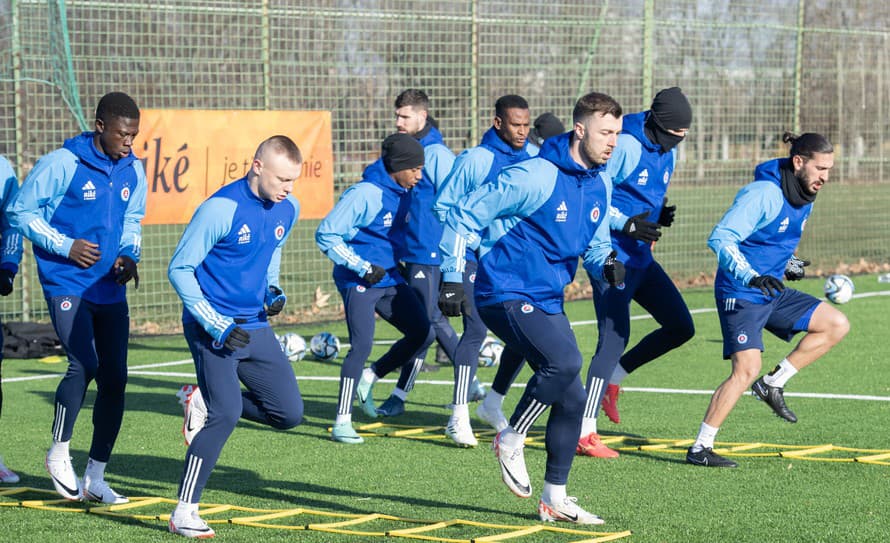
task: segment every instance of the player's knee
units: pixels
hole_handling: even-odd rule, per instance
[[[674,342],[676,346],[682,345],[694,337],[695,333],[695,329],[693,321],[690,319],[687,321],[681,321],[673,325],[667,330],[671,338]]]
[[[302,405],[297,408],[292,409],[281,416],[272,418],[270,421],[271,426],[279,430],[287,430],[295,427],[299,425],[303,422],[303,411]]]
[[[828,329],[835,344],[840,341],[846,336],[850,329],[850,324],[845,314],[837,310],[831,318]]]

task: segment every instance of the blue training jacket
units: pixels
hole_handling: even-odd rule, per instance
[[[395,226],[394,238],[397,242],[397,259],[409,263],[432,265],[440,265],[441,257],[438,252],[438,244],[442,234],[442,225],[432,209],[437,193],[446,177],[452,168],[455,158],[453,152],[445,146],[441,133],[434,126],[428,125],[425,129],[415,136],[424,148],[425,159],[422,178],[411,190],[402,203]]]
[[[371,286],[361,277],[371,270],[371,263],[384,268],[388,273],[381,281],[375,284],[374,288],[382,288],[404,283],[397,266],[394,221],[400,207],[410,192],[396,183],[385,169],[382,160],[378,159],[364,170],[362,180],[345,191],[334,208],[320,223],[315,234],[316,243],[321,251],[334,262],[333,278],[339,290],[358,285],[365,287]]]
[[[223,342],[238,318],[241,328],[252,329],[268,326],[264,306],[274,296],[268,287],[279,286],[281,250],[299,216],[300,204],[292,194],[280,203],[262,199],[250,190],[248,179],[244,177],[221,188],[199,206],[182,235],[168,267],[168,278],[183,302],[183,323],[198,322],[216,341]]]
[[[433,208],[440,221],[444,222],[448,210],[457,204],[460,199],[483,183],[495,180],[500,170],[504,167],[537,155],[538,151],[527,143],[522,149],[515,149],[502,139],[493,127],[485,132],[479,146],[465,150],[456,159],[451,171],[440,186]],[[467,260],[476,260],[475,252],[469,250],[466,255]]]
[[[648,220],[656,223],[663,207],[663,199],[668,188],[676,163],[676,148],[663,153],[659,144],[651,142],[644,133],[645,119],[652,113],[646,111],[623,116],[623,132],[619,135],[617,145],[607,164],[607,171],[611,176],[614,188],[610,210],[610,224],[613,248],[617,251],[617,257],[629,268],[647,268],[652,261],[651,244],[634,239],[622,233],[622,229],[630,217],[649,211]]]
[[[22,255],[22,235],[10,224],[5,210],[8,204],[15,196],[20,188],[13,167],[5,157],[0,156],[0,249],[2,253],[0,257],[0,268],[8,270],[15,275],[18,271]]]
[[[718,257],[718,267],[715,283],[715,295],[717,299],[736,298],[764,304],[770,299],[757,288],[748,287],[748,283],[756,276],[767,275],[782,279],[787,262],[797,247],[812,207],[811,203],[796,208],[785,199],[781,186],[781,168],[790,167],[790,158],[767,161],[757,166],[754,173],[754,181],[739,191],[732,205],[711,233],[707,244]]]
[[[40,281],[46,298],[69,295],[100,304],[118,303],[126,300],[126,287],[117,284],[113,267],[118,256],[127,256],[138,262],[141,255],[141,221],[145,213],[147,187],[143,165],[132,153],[118,160],[112,160],[93,144],[94,132],[86,132],[65,141],[63,147],[42,157],[24,181],[18,194],[7,207],[10,223],[32,242]],[[80,238],[98,244],[101,258],[94,266],[84,269],[67,258],[74,240]]]
[[[504,168],[495,181],[483,184],[463,199],[447,213],[441,246],[443,281],[460,283],[465,264],[464,255],[467,248],[478,244],[480,261],[475,286],[475,300],[478,307],[509,300],[526,300],[550,315],[563,312],[564,287],[573,280],[580,255],[591,277],[602,278],[603,265],[611,250],[607,216],[611,193],[611,181],[603,166],[586,169],[574,161],[569,152],[572,132],[546,139],[538,156]]]

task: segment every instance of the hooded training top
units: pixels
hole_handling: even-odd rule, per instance
[[[445,146],[440,131],[428,123],[427,126],[415,136],[424,148],[425,160],[421,179],[412,189],[403,202],[395,224],[394,238],[397,242],[397,260],[409,263],[429,265],[440,265],[441,257],[438,252],[438,244],[442,234],[442,225],[432,209],[436,195],[442,183],[452,168],[455,158],[453,152]]]
[[[483,184],[447,213],[441,246],[443,282],[461,282],[465,262],[464,256],[471,234],[479,247],[479,265],[475,286],[475,302],[479,307],[509,300],[526,300],[548,314],[563,312],[563,289],[575,276],[579,255],[583,257],[585,269],[594,277],[602,278],[603,264],[611,251],[607,215],[611,192],[611,181],[603,165],[587,169],[575,162],[569,153],[572,133],[546,139],[538,156],[504,168],[495,181]]]
[[[663,207],[664,198],[676,164],[676,148],[663,153],[660,145],[649,140],[644,133],[645,121],[652,111],[645,111],[623,116],[623,130],[606,168],[612,179],[614,189],[610,211],[610,224],[613,248],[617,251],[617,258],[630,268],[646,268],[653,260],[651,244],[631,238],[621,231],[629,218],[649,211],[648,220],[656,223]]]
[[[279,287],[281,250],[298,219],[300,204],[292,194],[280,203],[262,199],[251,191],[247,176],[220,188],[199,206],[183,233],[168,267],[169,280],[183,302],[183,323],[197,322],[216,340],[222,343],[238,318],[238,325],[245,329],[257,329],[268,325],[264,305],[272,295],[269,286]]]
[[[320,223],[315,234],[316,243],[320,250],[334,262],[333,277],[338,289],[343,290],[354,286],[371,287],[362,277],[370,270],[372,264],[387,270],[387,275],[372,287],[379,288],[392,286],[405,282],[398,272],[396,256],[396,243],[393,225],[400,206],[408,196],[409,190],[397,184],[383,166],[382,160],[378,159],[364,170],[362,180],[345,191],[334,208]]]
[[[440,221],[444,222],[448,210],[467,194],[473,191],[480,185],[494,180],[503,167],[528,159],[538,154],[538,148],[530,146],[528,142],[520,149],[515,149],[501,138],[492,126],[484,134],[479,146],[463,151],[455,160],[451,171],[440,186],[433,208]],[[476,260],[474,251],[468,251],[465,257],[469,260]]]
[[[718,300],[736,298],[764,304],[771,299],[763,294],[760,289],[747,286],[752,279],[760,275],[767,275],[782,279],[787,262],[797,246],[812,208],[811,203],[798,207],[791,205],[784,196],[781,186],[781,169],[791,167],[789,158],[768,161],[757,166],[754,173],[754,181],[739,191],[732,205],[711,233],[707,244],[718,257],[718,267],[715,283],[715,295]]]
[[[0,249],[2,253],[0,257],[0,268],[10,271],[14,276],[17,272],[22,256],[22,236],[10,223],[5,212],[7,205],[17,194],[19,187],[15,173],[11,165],[5,157],[0,156]]]
[[[99,304],[119,303],[126,300],[126,287],[117,284],[113,267],[118,256],[127,256],[138,263],[141,253],[141,221],[145,213],[147,187],[143,165],[132,153],[117,160],[112,160],[93,144],[95,133],[86,132],[65,141],[63,147],[42,157],[24,181],[18,194],[7,209],[10,223],[32,242],[40,281],[46,298],[69,295]],[[93,266],[83,269],[67,257],[76,238],[98,244],[101,257]]]

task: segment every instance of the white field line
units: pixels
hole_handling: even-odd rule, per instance
[[[167,377],[180,377],[194,380],[195,376],[194,372],[167,372],[149,371],[153,368],[192,364],[191,358],[183,360],[132,366],[128,369],[128,374]],[[890,396],[794,392],[785,392],[784,396],[824,399],[835,399],[869,401],[890,401]],[[713,394],[713,390],[680,389],[641,387],[621,387],[624,392],[640,392],[664,394],[679,394],[708,395]],[[18,382],[58,378],[63,373],[50,373],[33,376],[6,378],[2,380],[3,384]],[[302,376],[297,379],[304,381],[339,381],[339,376]],[[416,384],[421,384],[441,386],[453,386],[453,381],[437,380],[417,380]],[[890,295],[890,291],[879,291],[855,294],[853,298],[861,298]],[[596,324],[597,320],[573,321],[571,327]],[[716,312],[716,308],[701,308],[690,310],[692,314]],[[650,319],[650,314],[632,316],[630,320],[639,320]],[[380,345],[392,344],[396,340],[380,340],[373,343]],[[382,383],[395,383],[395,380],[381,379]],[[512,388],[523,388],[525,384],[513,384]],[[348,343],[344,343],[340,346],[345,349],[350,347]]]

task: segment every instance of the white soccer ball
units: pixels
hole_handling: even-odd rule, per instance
[[[479,367],[487,367],[496,366],[499,364],[504,347],[503,343],[495,337],[487,336],[481,345],[479,355]]]
[[[286,333],[277,337],[282,350],[289,361],[294,362],[300,361],[304,358],[306,351],[306,343],[303,337],[295,333]]]
[[[853,281],[847,275],[836,274],[828,277],[824,286],[824,291],[827,299],[836,304],[843,304],[848,302],[852,299],[855,289]]]
[[[321,332],[310,339],[310,350],[315,358],[322,361],[328,361],[333,360],[338,356],[340,349],[340,343],[338,338],[334,335],[328,332]]]

